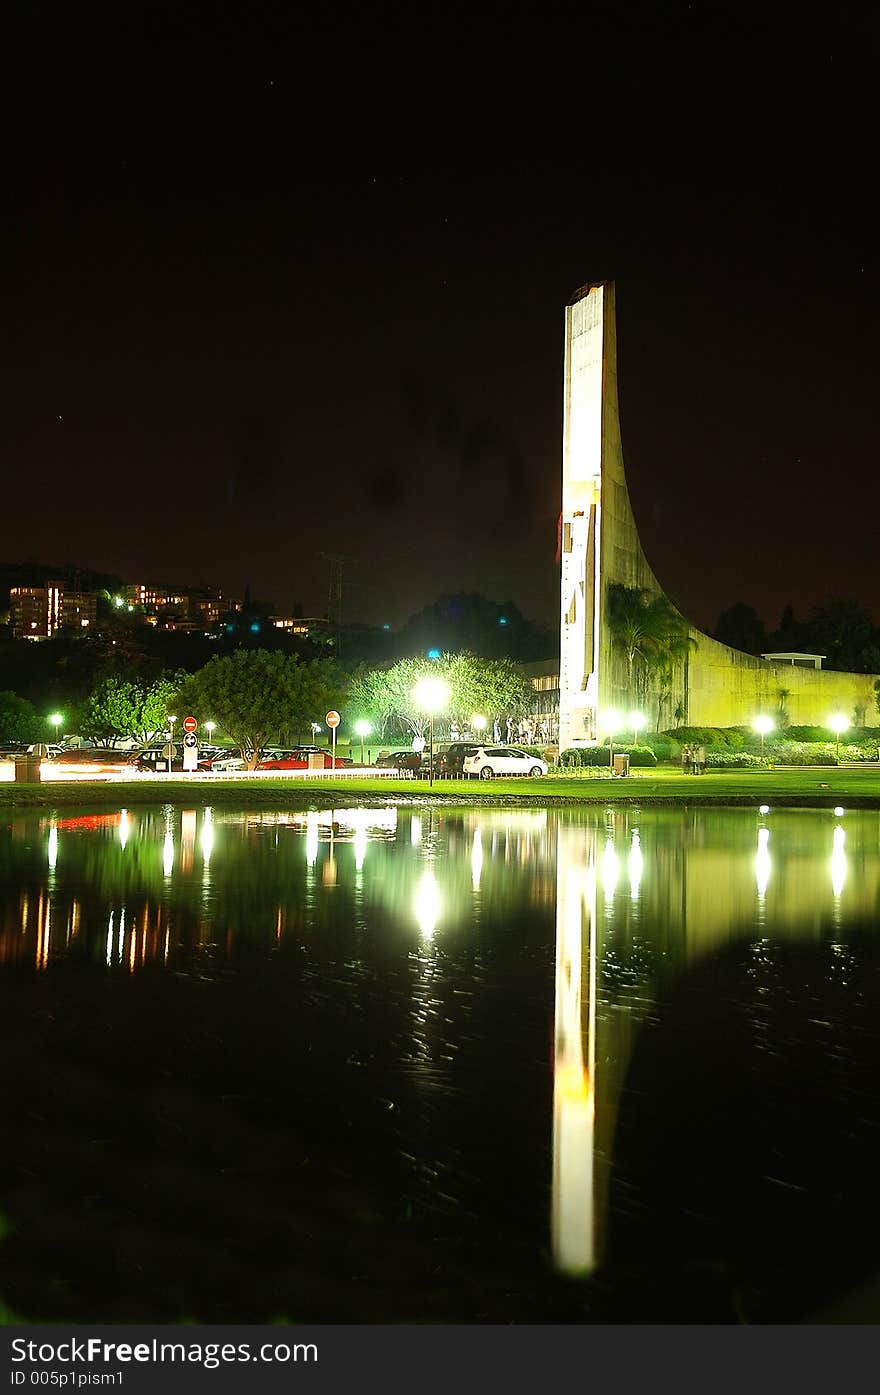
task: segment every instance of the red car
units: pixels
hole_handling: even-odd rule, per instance
[[[329,769],[334,768],[341,768],[350,763],[337,756],[334,763],[330,753],[305,750],[296,750],[285,756],[277,759],[267,759],[260,761],[257,766],[257,770],[308,770],[310,766],[310,760],[318,756],[323,760],[323,767],[319,764],[317,768]]]

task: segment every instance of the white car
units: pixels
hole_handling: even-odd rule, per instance
[[[212,772],[218,772],[241,771],[247,769],[247,763],[239,754],[232,754],[213,759],[210,768]]]
[[[479,747],[476,752],[466,757],[463,763],[463,772],[466,776],[477,775],[482,779],[490,779],[497,775],[501,776],[516,775],[536,777],[547,774],[548,767],[546,762],[526,752],[510,746]]]

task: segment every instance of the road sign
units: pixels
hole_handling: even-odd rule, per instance
[[[198,724],[197,720],[192,716],[188,716],[184,719],[183,724],[184,730],[188,733],[193,733],[197,730]]]
[[[183,743],[185,748],[190,749],[197,748],[198,744],[198,740],[196,736],[190,732],[189,731],[184,737]]]
[[[341,720],[340,715],[337,711],[331,710],[326,714],[325,719],[326,725],[332,729],[337,727],[340,723]]]

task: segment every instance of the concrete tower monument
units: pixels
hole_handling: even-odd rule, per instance
[[[561,546],[560,688],[559,749],[603,739],[608,733],[608,716],[612,711],[626,714],[633,702],[624,658],[614,650],[605,615],[608,587],[615,582],[657,596],[663,591],[645,556],[631,506],[624,468],[618,409],[615,290],[613,282],[597,282],[580,289],[566,308]],[[840,709],[849,717],[858,706],[874,712],[873,675],[844,674],[755,657],[724,646],[688,623],[692,654],[677,664],[665,708],[668,726],[677,710],[687,724],[724,726],[750,723],[758,713],[773,713],[783,702],[792,723],[825,723],[830,713]],[[650,727],[655,726],[656,710],[644,714]]]

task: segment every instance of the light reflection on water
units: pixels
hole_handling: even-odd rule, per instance
[[[552,1138],[525,1145],[548,1153],[547,1194],[554,1263],[566,1275],[587,1276],[604,1260],[616,1123],[628,1062],[662,983],[736,938],[753,945],[757,993],[771,965],[770,940],[835,938],[837,972],[843,984],[854,970],[843,940],[848,925],[872,916],[880,900],[880,814],[841,811],[724,811],[355,809],[301,813],[176,810],[169,807],[98,815],[15,815],[0,833],[0,964],[30,966],[41,973],[67,960],[128,975],[150,967],[211,978],[246,945],[255,956],[279,955],[290,941],[307,957],[313,993],[357,993],[353,986],[393,961],[400,975],[389,992],[409,994],[409,1031],[399,1036],[397,1068],[413,1070],[429,1121],[438,1088],[455,1098],[481,1090],[480,1077],[457,1068],[460,1053],[479,1066],[487,1029],[480,1027],[480,998],[504,998],[511,1018],[554,1019],[554,1050],[544,1078],[552,1101]],[[473,1165],[449,1151],[427,1126],[425,1175],[445,1176],[439,1204],[456,1206],[457,1178]],[[532,977],[526,985],[519,960],[525,944]]]

